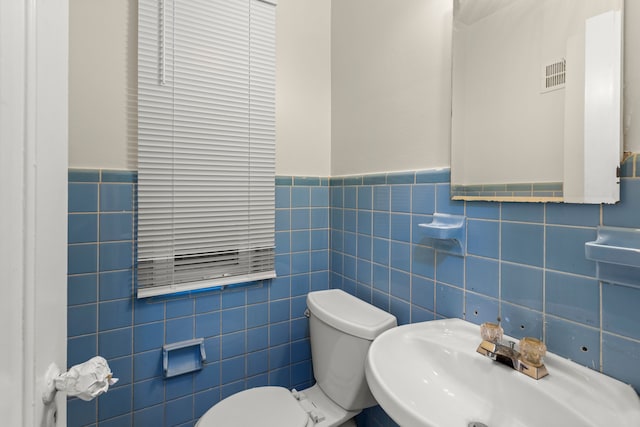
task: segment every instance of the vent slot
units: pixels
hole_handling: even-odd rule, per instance
[[[564,88],[566,80],[566,61],[563,57],[561,60],[542,66],[542,85],[541,92],[544,93]]]

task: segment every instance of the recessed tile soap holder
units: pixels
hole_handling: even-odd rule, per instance
[[[163,369],[164,377],[168,378],[195,371],[200,370],[204,361],[206,361],[206,355],[204,347],[204,338],[195,339],[169,344],[163,346]]]
[[[439,213],[434,213],[432,223],[420,223],[419,226],[424,232],[425,237],[431,240],[434,248],[437,250],[458,255],[465,255],[466,233],[466,220],[465,216]]]
[[[600,226],[597,230],[597,237],[595,241],[585,243],[585,254],[587,259],[596,261],[596,272],[598,280],[613,283],[640,288],[640,229],[616,227]]]

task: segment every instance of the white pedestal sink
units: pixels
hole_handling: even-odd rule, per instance
[[[381,407],[402,427],[466,427],[475,425],[493,427],[640,427],[640,399],[631,387],[616,380],[551,353],[543,359],[550,375],[537,381],[477,353],[476,349],[481,340],[478,326],[460,319],[447,319],[401,326],[387,331],[378,337],[370,347],[366,364],[366,377],[371,390]]]

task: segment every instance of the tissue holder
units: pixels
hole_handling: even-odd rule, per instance
[[[198,370],[202,368],[203,361],[206,361],[206,355],[204,347],[204,338],[189,340],[166,345],[163,346],[163,367],[164,377],[167,378]]]

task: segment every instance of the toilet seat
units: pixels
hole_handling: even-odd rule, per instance
[[[265,426],[292,427],[309,427],[314,425],[313,420],[293,393],[282,387],[265,386],[249,389],[233,395],[221,401],[208,410],[198,421],[196,427],[242,427]]]

